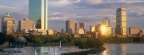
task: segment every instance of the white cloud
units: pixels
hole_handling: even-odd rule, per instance
[[[49,0],[49,6],[53,6],[60,7],[72,4],[73,3],[77,3],[81,1],[82,0]]]
[[[0,8],[7,8],[8,10],[8,8],[12,9],[16,9],[18,7],[6,6],[0,6]]]
[[[81,0],[81,3],[85,4],[94,5],[104,3],[135,3],[144,2],[144,0]]]
[[[103,2],[103,0],[82,0],[83,3],[92,4],[93,5],[94,4],[98,4]]]
[[[50,15],[49,16],[49,20],[67,20],[71,18],[77,18],[82,17],[75,14],[63,13],[59,12],[55,12]]]

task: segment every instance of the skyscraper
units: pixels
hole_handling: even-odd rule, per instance
[[[77,32],[80,27],[80,23],[78,22],[76,23],[75,24],[75,32]]]
[[[75,31],[76,33],[79,29],[83,29],[85,32],[86,28],[86,24],[84,23],[77,22],[76,24],[75,22]]]
[[[96,26],[90,26],[90,31],[91,33],[96,31]]]
[[[29,0],[29,18],[35,21],[35,24],[40,18],[41,20],[41,26],[40,24],[41,28],[40,29],[44,30],[48,30],[48,8],[47,4],[48,6],[47,2],[49,1],[45,0]]]
[[[70,34],[74,34],[74,29],[75,31],[74,26],[75,28],[74,21],[73,20],[67,20],[66,23],[66,32]]]
[[[126,9],[124,8],[118,8],[116,12],[116,25],[115,34],[118,35],[127,35],[127,28],[126,21],[127,23],[126,18]]]
[[[80,23],[80,28],[84,28],[82,29],[86,30],[86,23]]]
[[[14,32],[14,19],[11,15],[10,16],[8,12],[2,19],[1,28],[1,30],[2,32],[8,34],[6,35],[11,34]]]
[[[110,25],[110,21],[108,17],[105,17],[102,22],[103,27],[107,29],[103,30],[102,29],[103,33],[101,33],[107,36],[114,34],[113,33],[113,29]]]

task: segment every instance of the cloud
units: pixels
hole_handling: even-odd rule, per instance
[[[74,18],[72,19],[77,18],[82,17],[75,14],[63,13],[59,12],[55,12],[50,15],[49,16],[49,20],[66,20]]]
[[[66,6],[71,4],[80,2],[82,0],[49,0],[48,2],[49,6],[54,7],[61,7]]]
[[[126,4],[135,3],[139,3],[144,2],[143,0],[49,0],[49,6],[52,7],[61,7],[73,5],[84,5],[82,6],[89,5],[96,5],[101,4],[112,3],[116,4],[114,3],[128,3]]]
[[[6,6],[0,6],[0,8],[2,8],[5,9],[3,8],[10,9],[16,9],[18,7]]]
[[[104,1],[102,0],[81,0],[81,3],[90,4],[92,5],[102,3]]]

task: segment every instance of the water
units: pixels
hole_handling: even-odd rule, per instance
[[[94,54],[88,54],[91,55],[144,55],[144,44],[106,44],[103,46],[107,49],[106,50],[100,53]],[[59,46],[52,46],[50,47],[33,47],[35,48],[31,47],[27,47],[24,49],[29,49],[25,52],[23,53],[19,53],[9,54],[12,55],[55,55],[53,54],[58,55],[59,55],[63,53],[67,53],[74,52],[83,51],[83,50],[78,48],[78,47],[73,46],[69,47],[71,49],[61,50]],[[66,48],[68,47],[64,47],[62,48]]]
[[[28,46],[30,47],[25,47],[25,49],[28,49],[24,52],[22,53],[18,53],[8,54],[11,55],[61,55],[63,53],[68,53],[73,52],[84,51],[84,50],[77,48],[79,47],[73,46],[69,47],[69,49],[62,49],[58,46],[44,47],[32,47]],[[64,48],[68,48],[66,47],[61,47]],[[87,50],[86,48],[85,50]]]
[[[107,49],[106,50],[100,53],[96,54],[88,54],[91,55],[144,55],[144,44],[106,44],[103,46]]]

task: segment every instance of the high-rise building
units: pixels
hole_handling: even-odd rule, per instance
[[[86,23],[80,23],[80,28],[83,28],[86,32]]]
[[[140,29],[137,27],[130,27],[129,30],[129,35],[134,35],[138,34]]]
[[[127,26],[126,15],[127,17],[126,13],[126,9],[124,8],[118,8],[116,12],[116,23],[115,34],[118,35],[127,35]]]
[[[48,30],[48,2],[47,4],[48,0],[29,0],[29,18],[35,21],[35,24],[40,18],[41,20],[41,26],[40,24],[41,28],[40,29],[44,30]]]
[[[28,29],[28,30],[31,29],[35,29],[35,25],[34,21],[29,19],[30,18],[25,18],[27,19],[20,20],[19,23],[19,32],[21,32],[21,30]]]
[[[75,24],[75,33],[78,32],[79,27],[80,29],[80,24],[81,23],[77,22]]]
[[[95,32],[96,30],[96,26],[90,26],[90,32]]]
[[[77,33],[79,29],[83,29],[85,32],[86,28],[86,24],[84,23],[77,22],[76,24],[75,22],[75,32]]]
[[[95,31],[98,33],[97,36],[102,36],[103,35],[102,32],[103,34],[102,29],[102,24],[98,24],[96,27]]]
[[[11,15],[10,16],[8,12],[2,19],[1,28],[1,30],[2,32],[8,34],[6,35],[10,34],[13,34],[14,30],[14,19]]]
[[[104,35],[108,36],[113,34],[113,29],[110,25],[110,21],[108,17],[105,17],[102,22],[102,28],[105,28],[103,29],[102,30],[103,33],[101,34]],[[104,29],[105,29],[105,30],[104,31]]]
[[[73,20],[67,20],[66,23],[66,32],[70,34],[74,34],[74,29],[75,31],[74,26],[75,28],[74,21]]]

